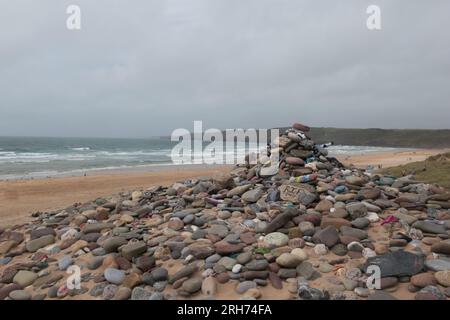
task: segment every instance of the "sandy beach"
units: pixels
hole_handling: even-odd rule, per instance
[[[93,172],[86,176],[80,176],[45,178],[30,180],[0,181],[0,218],[3,226],[25,222],[30,219],[30,214],[34,212],[58,209],[77,203],[92,200],[101,196],[105,196],[124,191],[143,189],[156,185],[161,185],[165,186],[180,180],[193,177],[210,175],[220,171],[226,171],[228,167],[214,166],[210,167],[196,166],[160,166],[162,168],[152,167],[150,173],[141,170],[131,171],[117,171]],[[376,167],[381,164],[383,168],[416,161],[421,161],[432,155],[444,152],[447,149],[424,149],[422,150],[373,153],[362,155],[339,156],[338,159],[347,165],[351,164],[363,168],[372,165]]]
[[[136,189],[144,189],[156,185],[167,185],[188,178],[214,174],[214,173],[227,170],[227,167],[199,167],[173,166],[169,169],[165,167],[159,171],[145,172],[132,172],[100,173],[90,176],[59,177],[28,180],[0,181],[0,219],[3,226],[29,221],[31,212],[43,211],[63,208],[72,204],[91,200],[99,197]]]
[[[346,165],[353,165],[361,168],[365,168],[370,164],[376,168],[380,165],[384,168],[396,166],[412,162],[422,161],[431,156],[441,153],[448,152],[450,149],[414,149],[416,150],[406,151],[383,152],[361,155],[356,155],[342,156],[336,157]]]

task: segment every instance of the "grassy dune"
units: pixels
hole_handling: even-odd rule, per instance
[[[406,174],[415,174],[416,179],[422,181],[429,183],[437,184],[450,190],[450,152],[448,153],[441,154],[427,158],[425,161],[415,162],[395,167],[388,168],[381,171],[385,174],[394,175],[392,176],[400,177]]]
[[[392,147],[417,148],[445,148],[450,147],[450,129],[434,130],[404,129],[356,129],[334,128],[311,128],[311,136],[316,142],[321,143],[332,141],[336,144],[349,145],[362,145],[369,146]]]

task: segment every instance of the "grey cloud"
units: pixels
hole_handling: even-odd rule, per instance
[[[428,3],[423,1],[351,0],[345,2],[298,0],[116,0],[39,0],[16,0],[2,4],[3,16],[0,23],[0,135],[89,136],[145,136],[169,134],[174,129],[180,127],[192,129],[192,120],[203,120],[205,126],[218,128],[286,126],[298,120],[312,126],[405,128],[448,128],[450,115],[448,82],[450,73],[450,43],[448,39],[450,3],[445,0]],[[73,32],[65,29],[66,7],[70,4],[79,4],[82,10],[82,30]],[[367,15],[365,11],[369,4],[378,4],[382,11],[382,31],[368,31],[365,26]]]

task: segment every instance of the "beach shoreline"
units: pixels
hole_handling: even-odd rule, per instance
[[[77,174],[45,178],[5,180],[0,181],[0,220],[2,226],[9,226],[15,224],[24,223],[31,220],[31,214],[38,211],[42,212],[64,208],[74,204],[126,191],[144,189],[157,185],[166,186],[181,180],[203,176],[208,176],[212,174],[229,170],[230,166],[210,165],[163,165],[159,166],[138,167],[114,170],[100,170]],[[354,165],[361,168],[365,168],[370,165],[376,168],[380,165],[384,168],[404,164],[410,162],[425,160],[429,156],[444,152],[449,149],[416,149],[408,151],[391,151],[352,155],[341,155],[336,158],[346,165]]]

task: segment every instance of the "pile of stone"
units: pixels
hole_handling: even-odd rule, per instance
[[[447,299],[450,295],[450,194],[439,187],[415,181],[410,176],[397,179],[342,165],[309,137],[307,127],[297,123],[277,138],[267,157],[260,157],[258,164],[237,166],[229,172],[175,183],[168,187],[159,186],[98,199],[88,203],[76,204],[60,211],[35,213],[33,222],[0,230],[0,299],[113,299],[117,300],[210,299]],[[375,288],[368,284],[374,266],[379,267],[381,280]],[[272,162],[274,154],[279,157],[279,163]]]

